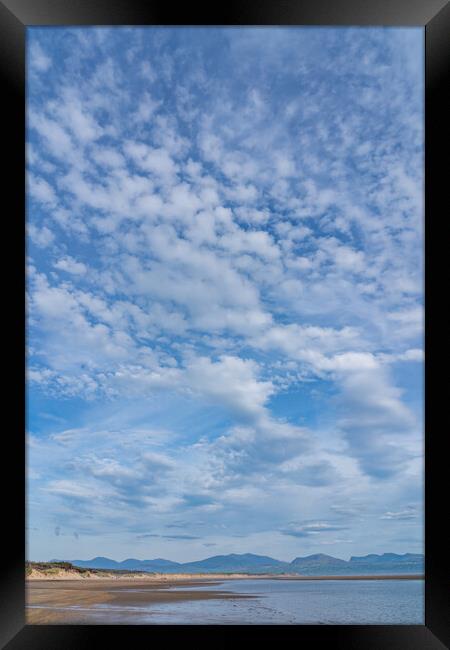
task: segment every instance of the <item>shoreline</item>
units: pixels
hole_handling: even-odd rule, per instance
[[[54,575],[48,575],[44,573],[34,572],[26,578],[26,582],[45,581],[127,581],[141,581],[147,583],[159,583],[184,581],[207,580],[262,579],[285,580],[301,580],[305,581],[326,580],[425,580],[424,574],[393,574],[327,575],[273,574],[242,574],[238,573],[228,574],[224,573],[190,574],[138,574],[116,575],[112,572],[104,575],[92,574],[74,574],[62,571]]]
[[[278,575],[210,574],[206,575],[178,574],[173,576],[165,575],[144,576],[140,575],[130,576],[73,578],[69,577],[28,577],[26,581],[26,622],[33,625],[64,624],[114,624],[123,621],[130,624],[142,622],[142,615],[152,616],[153,606],[175,604],[184,601],[231,600],[256,599],[258,595],[227,591],[227,581],[239,580],[317,581],[336,580],[412,580],[423,579],[423,576],[414,575],[388,576],[318,576]],[[207,590],[197,589],[207,586]]]
[[[255,596],[228,592],[219,586],[224,581],[216,578],[211,580],[186,578],[171,580],[132,578],[123,576],[115,579],[102,578],[92,579],[28,579],[26,586],[26,624],[78,624],[116,622],[120,612],[125,612],[131,623],[145,613],[149,606],[161,604],[175,604],[182,601],[209,600],[237,600],[254,598]],[[219,588],[204,592],[195,589],[206,585]],[[183,590],[177,592],[176,587],[183,585]]]

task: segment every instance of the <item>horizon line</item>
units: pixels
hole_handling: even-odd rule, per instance
[[[86,562],[100,558],[119,563],[122,563],[128,560],[135,560],[141,562],[153,562],[157,560],[169,561],[179,564],[190,564],[195,562],[199,562],[216,557],[227,557],[234,556],[241,557],[247,555],[251,555],[259,557],[267,557],[275,561],[289,564],[298,558],[309,558],[315,556],[324,556],[346,562],[350,562],[352,557],[364,558],[372,556],[382,557],[385,555],[395,555],[400,557],[407,555],[418,555],[425,557],[424,552],[412,552],[408,551],[403,553],[399,553],[388,551],[380,553],[369,553],[362,555],[350,555],[348,560],[335,556],[319,552],[302,556],[297,554],[292,560],[280,560],[274,557],[262,555],[250,552],[238,553],[219,553],[201,558],[197,560],[189,560],[185,561],[173,560],[165,557],[147,558],[142,559],[135,557],[127,557],[122,560],[117,560],[108,556],[96,555],[85,560],[80,558],[68,559],[33,560],[26,558],[26,561],[33,562],[68,562],[79,561]]]

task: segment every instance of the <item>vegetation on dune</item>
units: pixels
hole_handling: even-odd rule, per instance
[[[61,571],[68,571],[82,575],[82,574],[86,575],[95,574],[99,575],[122,574],[132,575],[137,573],[136,571],[90,568],[80,567],[76,566],[69,562],[62,561],[56,562],[42,562],[26,561],[25,565],[26,571],[26,576],[30,576],[33,570],[43,573],[46,575],[56,575]]]
[[[90,572],[90,570],[88,569],[77,567],[73,565],[69,562],[38,562],[28,561],[25,563],[26,571],[26,575],[30,575],[33,570],[44,572],[47,574],[56,574],[62,570],[69,571],[73,571],[81,574]],[[96,572],[96,569],[91,571]]]

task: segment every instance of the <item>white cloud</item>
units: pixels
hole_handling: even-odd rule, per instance
[[[68,157],[72,156],[74,151],[72,142],[70,136],[65,129],[56,121],[48,118],[41,114],[31,112],[29,118],[29,126],[37,131],[41,137],[45,147],[54,157],[63,161],[68,159]]]
[[[39,228],[32,223],[27,225],[27,233],[31,238],[34,243],[39,247],[44,248],[50,245],[54,241],[55,237],[53,232],[46,226]]]
[[[27,185],[30,196],[42,204],[52,206],[56,205],[57,201],[57,197],[53,187],[42,177],[38,177],[30,173],[27,176]]]
[[[128,142],[124,147],[125,152],[139,168],[145,171],[150,172],[156,176],[161,177],[172,176],[176,171],[176,165],[167,151],[162,148],[153,148],[138,142]]]
[[[219,405],[223,405],[230,408],[241,417],[255,419],[263,413],[264,405],[269,397],[274,391],[272,383],[268,381],[257,381],[258,365],[251,359],[246,360],[239,358],[222,355],[216,363],[205,357],[193,359],[187,365],[188,385],[194,391],[198,390],[214,401]]]
[[[87,272],[87,268],[85,264],[76,260],[69,256],[64,257],[59,259],[55,262],[54,267],[60,270],[70,274],[77,275],[83,275]]]
[[[29,51],[29,58],[32,69],[38,72],[46,72],[50,67],[52,63],[51,58],[46,54],[41,46],[38,41],[33,41],[30,46]]]
[[[418,517],[418,511],[413,507],[409,507],[405,509],[400,511],[388,511],[384,513],[380,518],[386,520],[405,521],[413,520]]]

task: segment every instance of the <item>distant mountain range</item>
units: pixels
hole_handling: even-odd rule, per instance
[[[219,555],[188,563],[180,563],[160,558],[149,560],[141,560],[130,558],[120,562],[104,557],[96,557],[90,560],[70,560],[73,565],[84,568],[127,570],[163,573],[224,573],[239,572],[255,574],[270,573],[274,574],[289,573],[296,573],[304,575],[346,575],[424,573],[424,555],[407,553],[402,555],[391,553],[385,553],[381,555],[371,554],[360,557],[356,556],[352,557],[347,561],[324,554],[316,554],[303,557],[296,557],[291,563],[282,561],[269,557],[248,553],[240,554]]]

